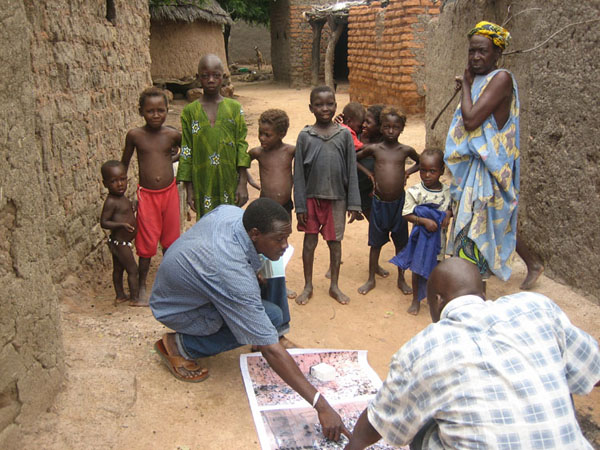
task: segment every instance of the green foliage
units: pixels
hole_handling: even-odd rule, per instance
[[[224,10],[228,12],[233,20],[241,19],[251,23],[266,25],[269,23],[269,10],[270,6],[275,0],[216,0]]]

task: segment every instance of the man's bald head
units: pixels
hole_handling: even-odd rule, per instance
[[[218,70],[224,73],[224,68],[223,64],[221,60],[217,55],[213,54],[206,54],[201,57],[198,68],[198,73],[200,73],[204,70]]]
[[[453,257],[443,261],[437,265],[430,275],[427,285],[427,295],[432,321],[435,322],[439,321],[442,309],[452,300],[463,295],[474,295],[485,298],[483,291],[483,282],[477,266],[463,259],[457,257]]]

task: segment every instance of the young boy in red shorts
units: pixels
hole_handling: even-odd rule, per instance
[[[330,248],[331,281],[329,295],[342,304],[347,304],[350,300],[338,287],[339,272],[341,259],[341,242],[344,232],[346,210],[350,216],[350,222],[354,221],[360,212],[360,198],[358,187],[356,165],[356,154],[350,132],[346,128],[332,121],[337,107],[334,91],[326,85],[312,89],[309,108],[317,120],[314,125],[305,127],[299,134],[296,147],[294,178],[294,197],[298,223],[298,230],[305,232],[303,247],[303,258],[305,285],[303,290],[296,300],[297,304],[306,304],[312,296],[313,290],[312,278],[314,254],[320,232]]]
[[[173,173],[172,164],[177,157],[172,152],[172,148],[181,146],[181,133],[173,128],[163,126],[168,113],[168,100],[163,91],[157,88],[148,88],[141,93],[139,100],[139,111],[146,123],[143,127],[138,127],[128,131],[121,161],[128,168],[133,152],[137,151],[139,170],[139,183],[137,193],[138,202],[137,217],[138,232],[136,239],[136,250],[139,257],[139,300],[147,306],[148,300],[146,284],[151,259],[156,253],[159,240],[164,252],[180,236],[179,196]]]

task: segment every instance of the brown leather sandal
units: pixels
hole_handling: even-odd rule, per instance
[[[181,381],[190,382],[200,382],[205,380],[209,375],[208,369],[203,368],[193,361],[184,358],[180,356],[173,356],[169,355],[164,344],[162,338],[154,344],[154,348],[161,359],[174,376]],[[194,373],[194,375],[188,375],[180,372],[180,369],[184,369],[185,371]]]

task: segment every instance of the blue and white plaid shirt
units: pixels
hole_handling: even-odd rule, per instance
[[[443,310],[441,320],[429,326],[403,346],[393,357],[387,379],[368,409],[369,421],[385,440],[395,445],[405,445],[411,442],[417,432],[434,420],[433,433],[428,433],[423,448],[436,449],[454,448],[489,449],[592,449],[578,427],[570,394],[588,394],[600,378],[600,355],[597,343],[591,336],[574,326],[556,304],[541,294],[523,292],[491,301],[484,301],[478,296],[462,296],[451,301]]]

